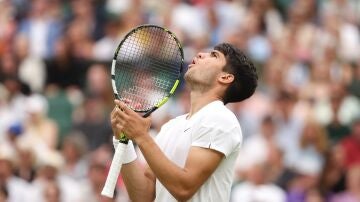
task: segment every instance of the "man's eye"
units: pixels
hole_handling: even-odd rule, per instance
[[[215,52],[212,52],[210,53],[212,57],[216,57],[216,56]]]

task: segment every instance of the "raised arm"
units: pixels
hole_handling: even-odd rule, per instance
[[[140,202],[153,201],[155,198],[155,177],[153,173],[149,167],[144,168],[144,166],[137,160],[136,156],[126,160],[130,162],[125,162],[122,167],[121,172],[122,177],[128,192],[130,199],[135,202]],[[118,118],[117,113],[118,108],[115,107],[111,114],[111,121],[112,127],[114,134],[121,134],[117,126],[122,121]],[[129,147],[134,147],[131,141],[128,146],[127,152],[131,152],[131,148],[130,150]],[[124,155],[129,155],[128,153]]]
[[[147,162],[157,178],[178,201],[186,201],[190,199],[205,182],[218,166],[224,156],[223,154],[214,150],[198,147],[191,147],[184,168],[178,166],[168,159],[159,148],[152,138],[147,135],[135,140],[138,144]]]
[[[147,126],[149,120],[143,118],[129,109],[122,102],[116,102],[122,110],[117,110],[117,114],[121,122],[117,125],[117,129],[127,134],[127,137],[131,139],[137,143],[147,162],[156,177],[177,200],[181,201],[185,201],[191,198],[215,170],[224,156],[223,154],[214,150],[198,147],[191,147],[184,168],[179,167],[165,156],[153,139],[149,136]]]

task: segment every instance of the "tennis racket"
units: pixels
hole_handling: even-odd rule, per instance
[[[111,71],[112,87],[116,98],[124,102],[128,107],[136,112],[143,113],[143,117],[147,117],[153,112],[165,103],[174,92],[178,86],[182,71],[184,58],[182,47],[179,41],[173,33],[162,27],[154,25],[142,25],[135,28],[128,33],[120,43],[115,52],[112,64]],[[122,133],[117,137],[120,142],[116,149],[104,187],[101,194],[108,197],[112,198],[121,168],[121,160],[128,142],[126,135]]]

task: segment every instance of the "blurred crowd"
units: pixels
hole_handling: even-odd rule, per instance
[[[238,116],[243,132],[243,145],[236,165],[235,180],[231,195],[233,202],[328,202],[360,202],[360,1],[355,0],[32,0],[0,0],[0,202],[47,201],[55,202],[128,201],[125,187],[119,179],[115,199],[101,198],[100,193],[106,177],[113,151],[111,142],[112,132],[109,120],[109,114],[113,107],[113,96],[109,79],[110,64],[115,48],[124,35],[135,26],[147,23],[160,25],[169,28],[179,37],[184,47],[185,61],[187,65],[197,52],[205,51],[221,42],[229,42],[239,47],[252,58],[260,74],[259,86],[254,96],[245,102],[227,105]],[[153,114],[151,132],[155,136],[162,124],[171,118],[187,112],[189,108],[189,97],[188,90],[182,81],[181,87],[166,105]]]

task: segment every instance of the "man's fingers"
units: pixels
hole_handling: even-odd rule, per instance
[[[126,113],[124,114],[131,114],[133,111],[126,106],[125,103],[119,100],[115,100],[115,103],[118,107],[119,105],[120,110],[124,112]]]
[[[124,105],[120,100],[116,99],[115,98],[114,102],[117,108],[123,111]]]
[[[115,118],[116,116],[116,111],[118,107],[116,106],[115,106],[112,111],[111,114],[111,118]]]
[[[125,117],[124,115],[124,118],[121,118],[120,115],[114,115],[114,117],[112,117],[110,121],[111,121],[111,125],[122,124],[123,126],[126,122]]]
[[[131,110],[127,108],[125,104],[123,104],[120,100],[120,102],[116,100],[115,102],[116,106],[117,109],[114,110],[115,118],[119,119],[120,120],[126,120],[128,119],[128,115],[126,113],[127,111],[131,111]]]
[[[120,116],[121,111],[119,107],[117,106],[115,106],[112,112],[111,117],[113,119],[118,119]]]
[[[140,110],[142,108],[142,104],[138,102],[139,103],[132,103],[128,100],[116,100],[114,101],[116,105],[117,106],[123,111],[127,114],[138,114],[127,106],[131,105],[133,109],[138,110]]]
[[[118,123],[116,126],[118,130],[120,130],[122,132],[124,128],[122,124]],[[117,135],[119,135],[118,133]]]
[[[124,98],[126,99],[122,99],[123,102],[127,104],[131,103],[132,101],[130,99]]]

